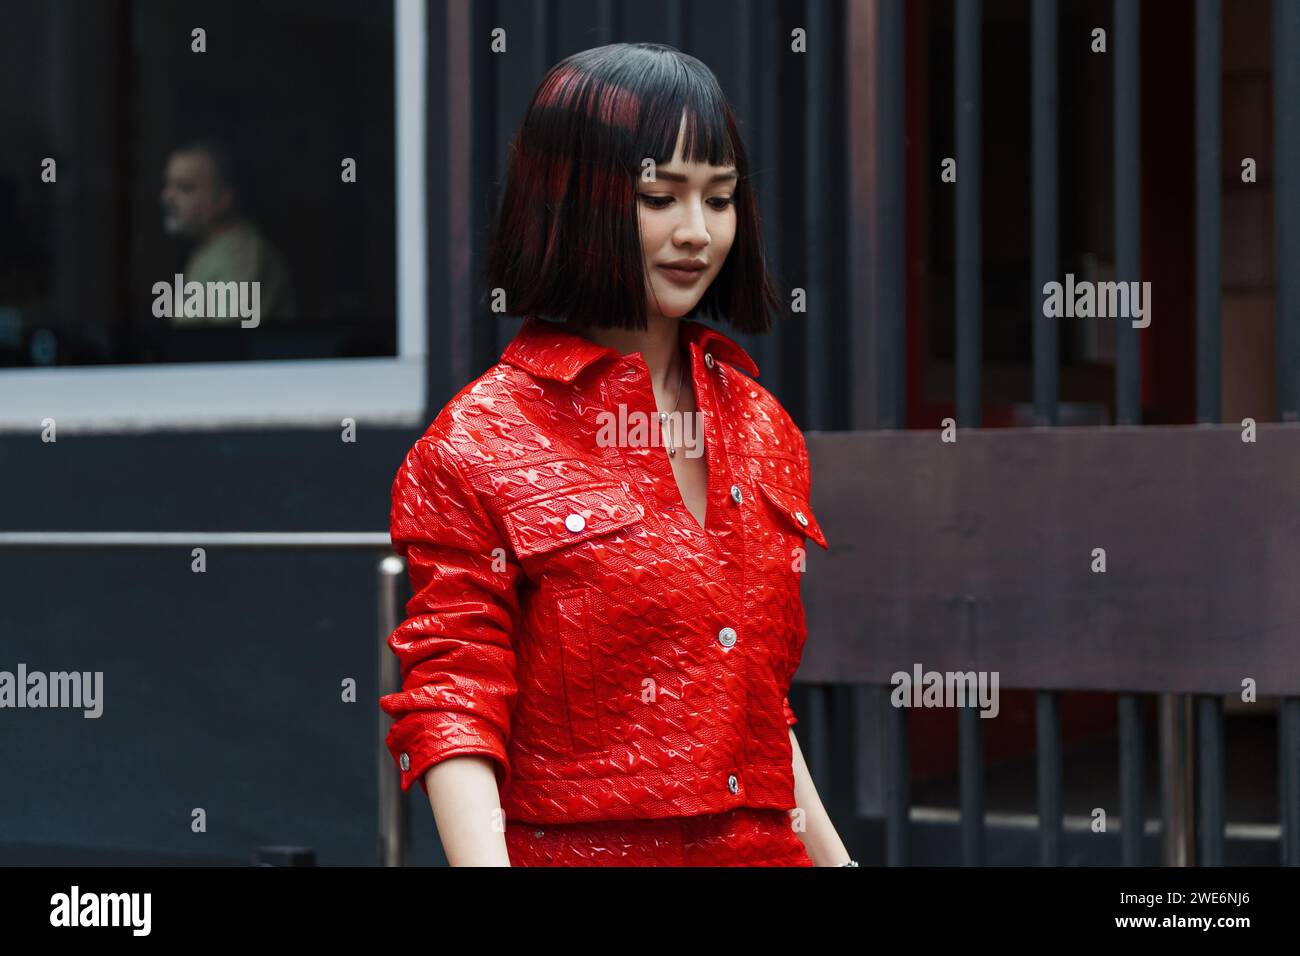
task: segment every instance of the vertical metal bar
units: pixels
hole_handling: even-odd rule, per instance
[[[668,44],[683,52],[690,52],[686,49],[688,42],[688,27],[685,0],[668,0],[665,9],[667,25]]]
[[[1279,759],[1279,818],[1281,830],[1281,844],[1280,861],[1283,866],[1295,867],[1300,866],[1300,697],[1283,697],[1279,703],[1278,723]]]
[[[878,45],[881,3],[877,0],[849,4],[846,11],[845,94],[849,107],[845,122],[849,153],[848,166],[849,205],[847,227],[849,246],[848,285],[850,408],[848,427],[855,429],[875,428],[879,425],[877,354],[881,321],[875,293],[879,279],[879,186],[880,114],[878,109],[880,72]]]
[[[398,206],[396,247],[397,263],[397,355],[424,359],[424,404],[439,400],[435,389],[441,387],[442,372],[432,367],[442,350],[429,341],[428,316],[428,176],[426,121],[428,86],[428,32],[423,5],[402,0],[394,4],[396,166]]]
[[[1059,332],[1057,320],[1044,315],[1044,285],[1057,279],[1058,259],[1058,145],[1057,9],[1056,0],[1034,0],[1032,11],[1032,144],[1033,287],[1031,297],[1033,340],[1034,422],[1039,425],[1055,425],[1058,421],[1059,376]]]
[[[1218,423],[1221,416],[1220,298],[1221,292],[1221,0],[1197,0],[1195,31],[1196,227],[1197,411],[1198,423]]]
[[[1293,266],[1300,261],[1300,5],[1290,0],[1274,0],[1273,11],[1274,56],[1273,69],[1274,134],[1275,340],[1279,419],[1284,421],[1300,420],[1300,285]]]
[[[957,416],[960,427],[979,428],[982,422],[981,381],[981,210],[980,206],[981,160],[981,0],[955,0],[955,113],[957,166],[956,249]],[[983,731],[978,709],[969,706],[959,709],[961,836],[963,865],[971,866],[984,864],[984,796]]]
[[[1213,695],[1199,695],[1196,699],[1199,758],[1196,763],[1197,781],[1197,821],[1199,840],[1198,864],[1205,866],[1224,866],[1224,805],[1225,799],[1224,760],[1224,724],[1221,698]]]
[[[981,0],[955,0],[955,112],[957,165],[956,228],[956,279],[957,419],[960,427],[979,428],[982,422],[981,344],[982,331],[981,228],[980,190],[981,186]]]
[[[613,42],[617,31],[616,19],[617,11],[615,0],[597,0],[596,7],[596,37],[598,45],[605,45]]]
[[[379,717],[379,735],[377,752],[378,772],[377,780],[379,856],[380,866],[404,866],[406,862],[406,838],[407,830],[406,803],[401,788],[400,777],[385,742],[391,721],[381,710]],[[402,605],[398,594],[405,572],[405,563],[400,557],[390,554],[382,558],[378,566],[378,692],[381,697],[401,691],[400,661],[388,646],[388,639],[400,624]]]
[[[885,799],[886,821],[886,863],[890,866],[905,866],[910,862],[909,820],[910,794],[910,766],[907,709],[893,705],[887,685],[880,695],[885,714],[886,736],[886,779]]]
[[[902,0],[880,0],[879,55],[879,187],[878,191],[879,221],[877,245],[879,268],[876,281],[879,339],[877,373],[879,377],[879,427],[897,429],[906,427],[905,282],[905,219],[904,122],[905,93],[904,80],[904,16]]]
[[[1114,66],[1114,160],[1116,281],[1127,282],[1140,280],[1140,138],[1139,131],[1140,89],[1139,72],[1140,0],[1115,0],[1112,53]],[[1128,321],[1117,321],[1116,328],[1115,398],[1117,423],[1123,425],[1140,425],[1140,372],[1137,330]]]
[[[857,817],[878,816],[883,812],[883,789],[880,785],[884,775],[882,748],[884,729],[883,722],[875,718],[880,711],[875,702],[881,690],[877,686],[854,684],[851,688],[852,740],[853,765],[852,770],[852,807]]]
[[[756,98],[754,61],[756,57],[754,16],[749,4],[740,0],[733,0],[730,16],[732,43],[735,53],[734,82],[729,91],[732,105],[743,140],[749,155],[752,182],[760,164],[759,143],[751,137],[753,130],[773,120],[755,112],[754,106]],[[756,358],[761,377],[765,372],[760,351],[761,341],[754,333],[730,333],[740,346]]]
[[[767,389],[784,402],[782,361],[786,351],[785,317],[789,306],[789,290],[784,284],[789,278],[784,273],[784,245],[779,194],[782,133],[781,85],[779,68],[771,67],[756,71],[758,112],[763,121],[758,127],[758,151],[754,167],[761,192],[759,199],[764,225],[764,235],[781,283],[777,290],[783,299],[782,313],[776,316],[771,330],[761,340],[759,365],[761,377]],[[781,43],[779,9],[775,0],[761,0],[758,25],[758,58],[766,64],[782,62],[777,52]]]
[[[1163,694],[1159,697],[1161,789],[1163,828],[1163,865],[1168,866],[1191,866],[1195,864],[1193,785],[1192,776],[1190,702],[1186,695]]]
[[[962,857],[964,866],[985,866],[985,786],[983,728],[979,708],[969,705],[959,708],[960,802]]]
[[[879,426],[878,379],[875,374],[880,318],[874,295],[880,272],[879,217],[880,95],[880,63],[879,58],[880,0],[864,0],[845,8],[845,97],[849,106],[845,119],[849,153],[849,390],[849,429],[875,428]],[[850,713],[853,719],[853,812],[857,817],[878,816],[883,810],[884,751],[880,746],[880,710],[876,703],[881,688],[855,683],[850,688]]]
[[[806,118],[804,188],[806,268],[806,328],[805,379],[807,394],[807,428],[824,431],[832,426],[831,417],[835,362],[831,343],[832,293],[829,280],[830,207],[827,187],[829,155],[825,147],[829,137],[828,110],[832,102],[839,102],[831,87],[834,36],[828,0],[808,0],[806,10],[807,32],[806,75],[804,113]]]
[[[473,127],[471,105],[471,63],[470,44],[472,11],[467,0],[446,0],[447,30],[446,54],[447,84],[447,155],[448,276],[449,340],[446,344],[450,358],[451,392],[470,380],[472,349],[471,323],[472,289],[470,257],[472,245],[471,205],[472,187],[471,158]],[[431,354],[438,351],[431,342]]]
[[[1033,339],[1034,421],[1040,425],[1056,425],[1058,420],[1059,374],[1058,326],[1055,319],[1044,316],[1042,297],[1045,284],[1055,280],[1058,262],[1057,49],[1057,10],[1055,0],[1034,0],[1032,11],[1032,132],[1033,289],[1031,293]],[[1059,695],[1051,690],[1037,693],[1037,760],[1041,865],[1060,866],[1063,861],[1063,778]]]
[[[1036,696],[1036,711],[1038,798],[1040,837],[1040,863],[1044,866],[1059,866],[1063,864],[1063,770],[1059,694],[1053,691],[1041,691]]]
[[[1220,298],[1221,288],[1221,0],[1196,0],[1195,45],[1196,224],[1197,418],[1200,423],[1218,423],[1221,416]],[[1202,694],[1196,698],[1197,743],[1196,776],[1196,825],[1199,839],[1198,864],[1219,867],[1224,863],[1224,729],[1221,697]]]
[[[1144,861],[1145,821],[1145,765],[1144,726],[1141,698],[1134,694],[1122,694],[1119,699],[1120,793],[1122,862],[1124,866],[1142,866]]]

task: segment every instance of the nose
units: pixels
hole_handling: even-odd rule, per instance
[[[710,238],[707,228],[702,201],[697,201],[683,203],[678,207],[685,210],[679,223],[674,233],[674,240],[677,244],[697,246],[705,246],[709,244]]]

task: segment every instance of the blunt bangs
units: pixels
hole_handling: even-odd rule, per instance
[[[767,269],[748,159],[732,111],[713,73],[699,60],[660,43],[610,44],[577,53],[552,66],[536,89],[510,148],[507,177],[482,277],[489,294],[504,289],[506,315],[536,314],[581,325],[646,329],[646,282],[636,203],[637,185],[645,158],[659,166],[672,160],[685,113],[684,160],[736,168],[736,237],[721,270],[687,318],[711,318],[744,333],[766,332],[781,306]]]

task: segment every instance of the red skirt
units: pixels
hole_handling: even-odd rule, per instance
[[[627,867],[814,866],[795,830],[788,810],[740,807],[722,813],[654,819],[547,824],[507,821],[505,835],[511,866],[622,866]]]

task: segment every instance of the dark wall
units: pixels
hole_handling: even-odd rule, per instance
[[[257,552],[209,548],[206,573],[193,573],[189,547],[142,550],[0,550],[0,670],[103,671],[104,715],[88,720],[79,711],[6,709],[0,722],[0,864],[35,860],[13,844],[52,844],[95,850],[247,861],[258,845],[295,844],[314,847],[322,864],[370,864],[376,860],[376,733],[383,717],[376,704],[377,618],[375,556],[369,553]],[[402,457],[421,432],[360,427],[356,444],[343,443],[337,431],[233,431],[115,436],[62,435],[50,445],[33,436],[0,435],[5,494],[0,495],[0,529],[39,531],[387,531],[390,486]],[[412,807],[412,863],[433,863],[438,852],[427,800],[418,793]],[[207,833],[191,833],[191,811],[206,809]],[[341,703],[341,681],[356,679],[356,703]]]

